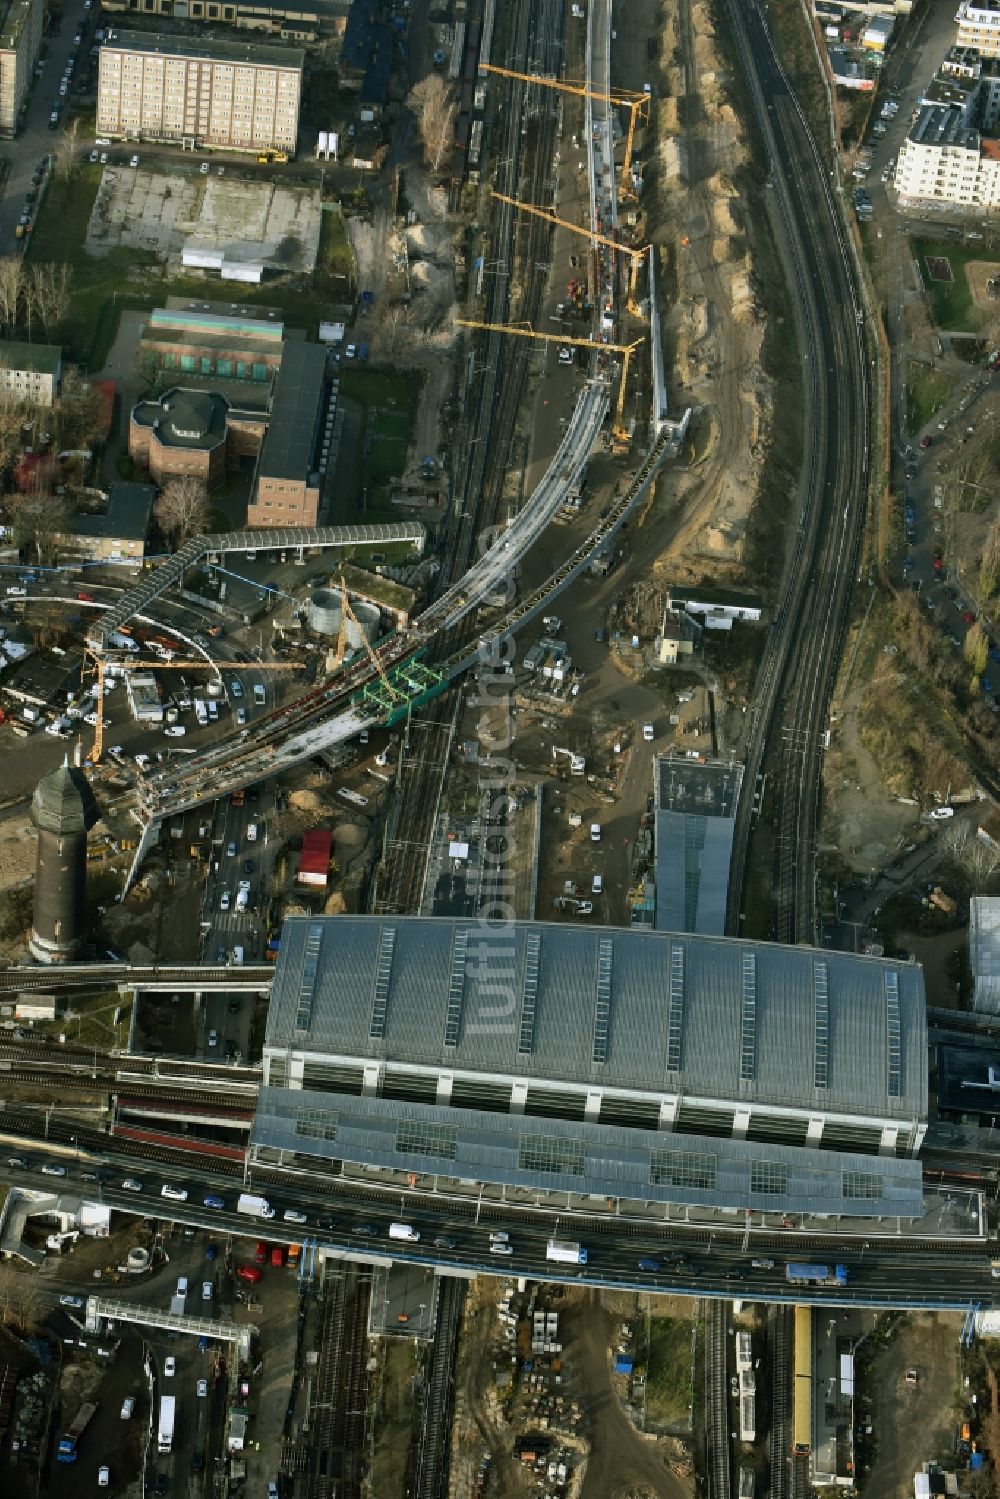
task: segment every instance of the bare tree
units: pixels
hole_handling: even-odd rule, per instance
[[[56,144],[55,151],[55,171],[57,176],[67,183],[71,182],[78,172],[77,152],[79,123],[77,118],[72,118]]]
[[[205,530],[209,516],[209,505],[205,488],[199,480],[190,476],[180,476],[168,480],[156,501],[154,512],[161,530],[176,547],[191,537]]]
[[[43,327],[45,337],[49,338],[65,319],[69,311],[72,282],[72,267],[66,262],[46,262],[30,266],[29,295]]]
[[[977,621],[967,631],[964,644],[964,654],[977,678],[985,669],[988,656],[989,642],[981,623]]]
[[[39,493],[11,495],[8,500],[8,510],[11,517],[14,541],[18,547],[33,546],[40,562],[47,563],[54,561],[57,548],[57,538],[68,529],[72,513],[69,502],[46,493]]]
[[[987,533],[980,558],[978,597],[980,605],[984,606],[1000,586],[1000,515],[996,515],[993,520]]]
[[[64,375],[54,419],[60,449],[78,449],[91,446],[104,435],[104,411],[101,397],[91,382],[72,367]]]
[[[406,339],[406,331],[410,316],[409,306],[400,301],[382,304],[379,310],[379,318],[382,350],[387,356],[397,352]]]
[[[0,259],[0,321],[9,335],[18,326],[24,290],[24,264],[19,256],[7,256]]]
[[[968,872],[976,884],[986,884],[1000,869],[1000,850],[991,842],[979,837],[968,822],[958,822],[949,827],[945,836],[945,844],[951,858]]]
[[[416,115],[427,164],[432,172],[439,171],[448,152],[454,144],[454,128],[457,111],[457,106],[444,79],[436,73],[423,78],[412,90],[407,101]]]

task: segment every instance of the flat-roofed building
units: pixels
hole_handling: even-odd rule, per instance
[[[251,30],[282,39],[308,43],[343,35],[351,0],[103,0],[102,11],[109,14],[131,13],[183,21],[187,23],[232,26],[239,30]]]
[[[166,142],[240,152],[280,151],[292,155],[296,148],[304,56],[301,50],[248,42],[199,41],[160,33],[111,32],[101,48],[96,121],[98,135],[137,141]]]
[[[152,309],[139,341],[139,363],[147,374],[193,375],[266,384],[281,364],[285,325],[276,313],[266,317],[266,309],[234,308],[217,302],[179,303],[179,299],[170,299],[166,307]]]
[[[340,916],[286,919],[268,1012],[261,1092],[250,1145],[257,1161],[431,1174],[443,1186],[453,1179],[541,1193],[758,1211],[855,1216],[920,1216],[923,1186],[917,1160],[927,1118],[927,1033],[922,970],[918,966],[828,951],[722,938],[524,923],[492,928],[462,919]]]
[[[723,761],[704,761],[674,754],[657,757],[654,766],[656,929],[723,936],[725,929],[729,878],[736,810],[743,776],[742,763]]]
[[[144,558],[156,492],[154,485],[117,480],[109,486],[106,510],[98,513],[81,513],[74,516],[68,530],[57,538],[60,547],[93,561],[140,565]]]
[[[5,396],[28,405],[52,406],[58,394],[62,371],[62,351],[59,346],[0,340],[0,390]]]
[[[711,586],[688,587],[680,585],[670,585],[667,596],[668,608],[696,617],[706,628],[729,630],[735,621],[759,622],[762,616],[763,603],[761,597],[754,593]]]
[[[956,41],[958,46],[973,48],[987,56],[1000,56],[1000,0],[961,0],[956,16],[958,28]]]
[[[899,152],[894,182],[900,203],[905,205],[938,204],[979,211],[1000,207],[1000,142],[966,125],[963,109],[955,105],[922,107]]]
[[[42,42],[44,9],[43,0],[10,0],[0,12],[0,136],[12,137],[21,125],[35,66]]]
[[[316,526],[322,493],[321,477],[318,470],[318,450],[322,419],[329,396],[326,378],[327,364],[326,350],[322,345],[290,342],[285,344],[280,372],[276,377],[266,436],[261,446],[252,501],[248,508],[247,523],[250,527]]]
[[[227,434],[228,402],[221,395],[209,391],[177,387],[166,392],[157,400],[139,402],[131,411],[129,433],[129,453],[132,458],[145,465],[155,483],[162,484],[171,477],[190,477],[198,480],[207,491],[223,483],[227,469]]]

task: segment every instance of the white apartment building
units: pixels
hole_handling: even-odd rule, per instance
[[[62,372],[62,349],[58,346],[25,343],[0,339],[0,393],[20,405],[52,407],[59,390]]]
[[[1000,0],[966,0],[962,0],[955,17],[958,27],[957,46],[974,48],[987,56],[1000,56]]]
[[[956,106],[922,107],[899,153],[895,176],[895,186],[900,202],[905,205],[934,203],[983,211],[1000,207],[1000,141],[985,137],[963,123],[962,110]]]
[[[293,154],[296,146],[304,56],[301,50],[253,43],[200,41],[157,33],[111,32],[100,53],[96,134],[131,140],[177,142],[194,149],[207,148],[252,152],[271,150]]]
[[[34,66],[39,55],[43,31],[44,6],[41,0],[11,0],[6,6],[0,26],[0,135],[11,138],[22,123]]]

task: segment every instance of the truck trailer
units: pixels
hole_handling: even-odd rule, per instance
[[[264,1196],[244,1192],[240,1194],[237,1204],[237,1213],[268,1219],[275,1218],[275,1211]]]
[[[91,1402],[81,1405],[75,1417],[59,1440],[56,1457],[58,1463],[67,1464],[76,1462],[78,1456],[77,1443],[98,1409],[98,1404]]]
[[[585,1265],[588,1261],[588,1251],[577,1243],[573,1242],[551,1239],[547,1242],[546,1253],[546,1259],[554,1262]]]
[[[172,1449],[175,1419],[175,1407],[176,1401],[174,1395],[165,1395],[161,1397],[158,1430],[158,1451],[162,1454],[169,1453]]]
[[[842,1265],[830,1266],[819,1264],[790,1263],[786,1267],[786,1281],[792,1285],[806,1285],[846,1287],[848,1278],[846,1267]]]

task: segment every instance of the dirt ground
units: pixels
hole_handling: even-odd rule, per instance
[[[591,1450],[580,1499],[614,1499],[641,1485],[661,1499],[679,1499],[690,1494],[689,1486],[674,1476],[666,1467],[666,1445],[641,1436],[628,1422],[613,1391],[608,1349],[618,1326],[618,1317],[613,1317],[602,1304],[600,1293],[594,1290],[567,1320],[571,1328],[574,1375],[590,1436]]]
[[[598,1291],[572,1292],[552,1303],[558,1308],[563,1346],[563,1375],[566,1394],[582,1411],[580,1433],[587,1453],[569,1484],[574,1499],[621,1499],[640,1493],[651,1499],[689,1499],[691,1485],[670,1472],[666,1465],[675,1445],[643,1436],[630,1425],[612,1383],[610,1347],[622,1324],[621,1297],[609,1296],[607,1305]],[[484,1453],[492,1457],[488,1492],[496,1499],[513,1499],[536,1492],[531,1475],[512,1456],[513,1440],[523,1427],[512,1425],[497,1390],[496,1373],[506,1361],[502,1347],[498,1350],[497,1302],[502,1283],[482,1277],[472,1289],[458,1357],[453,1472],[456,1483],[469,1482],[462,1492],[471,1492],[476,1470]],[[580,1437],[565,1438],[567,1446],[580,1447]]]
[[[747,159],[738,121],[725,95],[724,70],[708,6],[700,0],[683,0],[677,11],[663,15],[645,0],[631,10],[627,42],[619,35],[614,64],[623,84],[648,74],[647,35],[657,35],[661,65],[653,81],[657,100],[659,153],[653,169],[647,235],[661,250],[661,265],[674,269],[677,294],[664,326],[668,378],[676,407],[694,406],[689,466],[668,470],[657,489],[669,543],[659,562],[676,576],[739,574],[746,522],[755,499],[763,453],[770,387],[760,365],[764,315],[754,299],[746,226],[734,176]]]
[[[863,1489],[873,1499],[906,1499],[912,1494],[913,1474],[923,1460],[949,1449],[953,1423],[953,1404],[959,1381],[958,1343],[961,1317],[951,1313],[925,1313],[908,1321],[873,1361],[864,1391],[872,1397],[872,1417],[878,1454]],[[918,1384],[906,1385],[904,1373],[911,1365],[918,1370]]]
[[[824,766],[824,826],[828,833],[835,833],[837,852],[852,869],[864,874],[884,867],[908,844],[915,840],[919,831],[919,808],[902,803],[889,795],[883,784],[878,765],[860,739],[857,714],[860,692],[850,692],[843,701],[840,718]]]
[[[965,273],[974,304],[978,310],[995,315],[1000,309],[1000,300],[990,297],[987,287],[987,281],[1000,275],[1000,262],[970,261],[965,265]]]
[[[28,817],[26,804],[4,814],[0,820],[0,893],[15,887],[33,878],[36,856],[36,835]]]
[[[418,1366],[415,1355],[420,1350],[408,1339],[389,1338],[384,1340],[381,1397],[377,1425],[377,1443],[374,1451],[370,1476],[370,1491],[381,1499],[403,1499],[408,1491],[407,1464],[415,1399],[414,1378]]]

